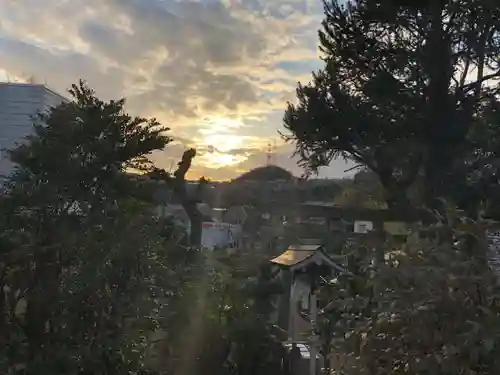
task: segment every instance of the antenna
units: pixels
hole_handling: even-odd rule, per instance
[[[269,142],[268,145],[267,150],[266,161],[267,165],[270,165],[275,163],[276,144],[276,140],[275,139],[273,143]]]

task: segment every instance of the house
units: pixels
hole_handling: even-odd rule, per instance
[[[425,217],[424,212],[416,210],[374,209],[343,207],[327,202],[309,201],[301,205],[298,219],[299,229],[302,238],[309,238],[313,237],[322,238],[329,237],[348,238],[353,239],[371,233],[388,234],[398,238],[405,238],[410,231],[412,225],[421,222]]]

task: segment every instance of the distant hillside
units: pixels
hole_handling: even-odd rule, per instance
[[[280,167],[272,165],[268,165],[270,166],[259,167],[252,170],[238,177],[233,180],[238,182],[251,181],[276,181],[278,180],[291,181],[295,178],[291,173],[284,169]]]

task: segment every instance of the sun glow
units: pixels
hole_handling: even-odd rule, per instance
[[[245,124],[238,119],[234,119],[222,117],[214,117],[208,118],[201,122],[197,131],[198,135],[194,140],[203,150],[203,152],[198,159],[201,164],[209,168],[235,167],[239,164],[246,161],[254,151],[262,150],[263,140],[258,137],[246,135],[244,133]]]
[[[242,147],[243,143],[243,138],[237,135],[229,134],[215,134],[204,137],[203,142],[206,145],[212,147],[216,150],[222,153],[225,153]]]
[[[246,160],[246,157],[241,155],[234,155],[216,152],[212,152],[214,153],[209,153],[205,154],[203,160],[204,164],[208,166],[213,168],[217,168],[235,165],[242,162]]]
[[[221,117],[222,118],[208,118],[200,124],[201,130],[200,128],[200,133],[208,135],[213,134],[217,134],[221,132],[231,132],[235,130],[239,129],[245,126],[244,123],[239,120],[235,120]]]

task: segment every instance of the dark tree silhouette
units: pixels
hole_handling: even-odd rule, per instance
[[[181,161],[179,161],[177,169],[171,177],[165,170],[157,168],[149,174],[150,177],[157,180],[163,180],[170,184],[184,209],[190,221],[191,226],[190,239],[190,245],[197,247],[201,245],[201,237],[203,216],[197,207],[197,204],[201,202],[201,197],[207,182],[204,178],[200,178],[198,187],[194,193],[190,193],[187,188],[186,175],[191,167],[193,159],[196,155],[196,150],[191,148],[185,151],[182,156]]]
[[[500,72],[499,46],[500,28],[500,8],[491,0],[414,2],[410,1],[355,0],[342,5],[340,1],[325,1],[325,18],[319,36],[325,67],[314,74],[311,84],[299,85],[297,90],[298,104],[289,104],[284,118],[285,126],[290,132],[288,139],[294,141],[305,165],[314,171],[339,156],[346,157],[367,167],[377,174],[388,195],[388,203],[395,204],[407,201],[406,190],[419,179],[424,181],[423,201],[434,206],[436,197],[452,197],[458,202],[465,201],[466,190],[456,188],[457,184],[466,186],[470,165],[466,163],[476,145],[471,144],[469,137],[479,118],[497,97]]]

